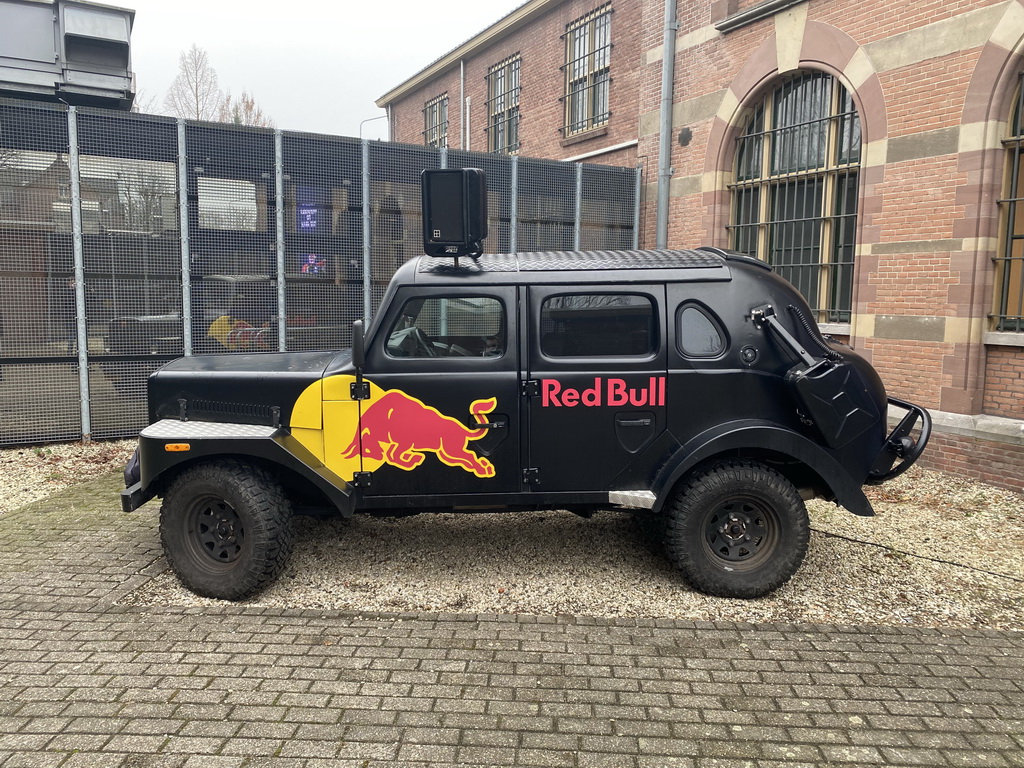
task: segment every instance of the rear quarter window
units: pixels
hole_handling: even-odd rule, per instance
[[[726,337],[717,319],[704,307],[695,303],[682,304],[677,312],[676,323],[676,337],[680,354],[688,358],[715,358],[723,354],[727,345]]]

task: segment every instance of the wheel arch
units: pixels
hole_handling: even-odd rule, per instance
[[[658,472],[652,485],[655,495],[654,512],[660,513],[676,486],[696,468],[720,460],[738,458],[759,460],[775,469],[800,490],[811,488],[818,495],[834,501],[858,516],[872,516],[874,512],[860,485],[849,474],[838,461],[809,439],[792,431],[770,423],[734,423],[723,425],[696,436],[678,449]]]
[[[141,464],[145,470],[141,478],[141,484],[147,496],[162,496],[179,475],[192,467],[221,460],[240,460],[259,466],[275,476],[288,496],[293,499],[322,499],[346,516],[353,512],[353,500],[347,484],[324,467],[311,455],[302,460],[296,453],[301,455],[307,449],[289,438],[288,446],[277,440],[236,440],[218,439],[191,441],[189,453],[166,453],[163,449],[163,440],[152,441],[155,445],[139,446],[149,454]]]

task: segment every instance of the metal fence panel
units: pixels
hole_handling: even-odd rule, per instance
[[[283,199],[283,224],[286,348],[289,352],[347,347],[351,341],[351,323],[362,316],[363,295],[361,147],[358,140],[309,134],[287,134],[282,135]]]
[[[505,253],[513,250],[513,210],[514,204],[513,163],[520,160],[503,154],[493,154],[448,150],[448,168],[480,168],[485,172],[487,181],[488,211],[488,236],[484,242],[484,251],[490,253]]]
[[[580,228],[581,233],[579,247],[584,250],[603,249],[628,249],[636,247],[636,222],[638,206],[637,169],[598,165],[581,165]]]
[[[120,437],[134,435],[146,422],[145,377],[161,364],[182,354],[181,271],[176,158],[177,152],[176,122],[172,119],[93,109],[76,111],[81,198],[81,238],[88,368],[88,424],[82,426],[95,438]]]
[[[0,101],[0,308],[0,377],[0,402],[0,437],[7,443],[60,440],[81,437],[79,362],[69,341],[76,329],[71,228],[71,187],[67,112],[62,108],[6,101]]]
[[[489,221],[488,252],[629,247],[634,243],[639,171],[306,134],[0,99],[0,401],[0,445],[135,435],[146,422],[145,383],[147,375],[181,354],[267,350],[299,351],[341,348],[350,344],[352,320],[375,312],[395,268],[422,252],[420,173],[425,168],[482,167],[488,176]]]
[[[522,252],[553,250],[571,250],[574,246],[574,236],[576,228],[576,166],[572,164],[523,158],[519,161],[518,214],[518,250]]]

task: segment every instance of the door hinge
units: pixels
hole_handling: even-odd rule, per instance
[[[540,383],[536,380],[524,380],[522,383],[522,395],[529,397],[539,396],[540,392]]]
[[[369,399],[370,395],[369,382],[359,379],[350,384],[350,396],[352,400],[362,400]]]
[[[372,482],[372,473],[368,472],[355,472],[353,475],[352,485],[357,488],[367,488],[371,486]]]
[[[523,483],[527,485],[540,484],[539,473],[539,468],[525,468],[523,471]]]

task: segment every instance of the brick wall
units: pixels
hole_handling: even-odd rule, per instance
[[[987,349],[984,413],[990,415],[1024,420],[1024,348],[992,346]]]
[[[934,432],[919,462],[922,467],[944,471],[971,478],[1016,492],[1024,492],[1024,446],[981,440],[958,435]]]
[[[521,56],[520,135],[520,156],[558,159],[573,157],[636,140],[638,131],[640,74],[638,57],[642,27],[641,0],[613,0],[612,6],[609,109],[611,116],[607,126],[584,135],[563,139],[565,82],[562,67],[565,63],[565,33],[567,25],[601,6],[600,0],[573,0],[559,5],[524,27],[464,60],[464,96],[470,98],[468,148],[473,151],[487,151],[487,72],[490,67],[517,53]],[[427,101],[444,92],[449,96],[449,148],[463,148],[464,103],[460,104],[460,66],[457,61],[448,70],[392,105],[392,134],[395,141],[423,145],[423,109]],[[637,156],[635,149],[593,156],[586,161],[615,165],[635,165]]]

